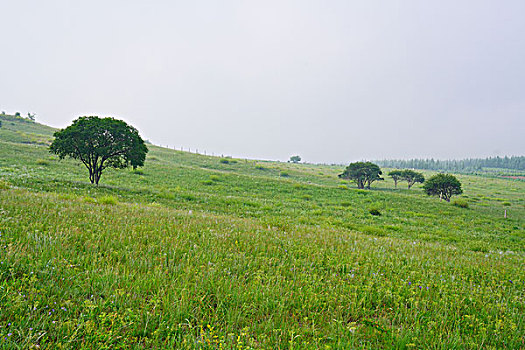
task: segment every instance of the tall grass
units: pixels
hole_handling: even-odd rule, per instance
[[[469,210],[428,197],[418,190],[396,190],[390,180],[375,184],[371,191],[356,190],[351,183],[340,184],[337,167],[264,162],[264,172],[252,160],[225,164],[216,158],[152,147],[143,177],[130,170],[105,170],[100,187],[89,185],[84,168],[71,161],[51,161],[45,166],[37,166],[37,160],[49,158],[45,147],[0,139],[0,348],[198,348],[202,349],[295,348],[522,348],[525,340],[523,288],[525,197],[525,182],[474,176],[460,176],[466,194],[455,200],[468,203]],[[370,215],[373,208],[382,215]]]

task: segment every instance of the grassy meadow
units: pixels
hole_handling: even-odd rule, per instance
[[[46,145],[52,138],[53,128],[15,118],[0,116],[0,331],[0,349],[125,349],[129,348],[252,349],[525,349],[525,181],[491,176],[458,175],[465,192],[448,203],[425,195],[418,184],[410,190],[401,182],[396,190],[390,178],[374,183],[371,190],[358,190],[355,185],[336,178],[343,167],[212,157],[151,146],[144,169],[105,170],[99,187],[90,184],[85,166],[70,160],[60,160],[49,153]],[[382,215],[370,215],[372,208]]]

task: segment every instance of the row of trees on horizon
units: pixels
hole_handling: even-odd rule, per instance
[[[480,158],[472,158],[460,160],[445,160],[423,159],[395,160],[385,160],[375,161],[375,163],[383,167],[391,168],[404,169],[410,168],[415,169],[429,170],[446,171],[457,171],[461,172],[468,171],[479,171],[485,168],[498,168],[525,171],[525,156],[496,157]]]

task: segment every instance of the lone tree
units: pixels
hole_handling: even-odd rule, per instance
[[[444,199],[449,202],[452,195],[458,195],[462,193],[461,184],[455,176],[447,174],[438,174],[431,177],[427,180],[423,186],[425,192],[429,195],[433,195],[438,196],[442,199]]]
[[[402,180],[403,171],[401,170],[393,170],[388,173],[388,176],[392,177],[392,180],[393,178],[395,184],[395,188],[397,188],[397,185],[398,181]]]
[[[407,181],[408,185],[408,189],[409,189],[416,183],[423,183],[425,180],[424,176],[422,173],[411,170],[403,170],[401,176],[403,180]]]
[[[356,182],[359,189],[370,188],[371,183],[378,180],[385,180],[379,176],[383,174],[381,170],[377,165],[370,162],[357,162],[349,164],[342,174],[338,175],[339,178],[352,180]]]
[[[295,163],[299,163],[301,161],[301,157],[297,155],[293,156],[291,156],[289,162]]]
[[[54,133],[55,138],[50,147],[50,151],[58,155],[61,160],[67,156],[81,161],[88,170],[91,183],[98,184],[103,170],[109,167],[118,168],[125,168],[131,165],[134,169],[138,166],[143,166],[148,149],[136,129],[123,121],[112,118],[100,118],[96,116],[79,117],[68,127]]]

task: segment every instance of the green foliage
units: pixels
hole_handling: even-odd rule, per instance
[[[3,179],[0,179],[0,190],[6,190],[10,188],[11,187],[7,181]]]
[[[378,208],[374,207],[373,207],[369,209],[369,213],[372,215],[376,216],[380,216],[381,214],[380,210]]]
[[[98,203],[108,205],[114,205],[118,204],[118,199],[114,196],[110,195],[106,195],[99,198],[98,199]]]
[[[370,188],[372,182],[379,180],[385,180],[379,176],[383,173],[377,165],[370,162],[356,162],[350,164],[345,170],[342,174],[338,175],[339,178],[352,180],[356,182],[359,189]]]
[[[428,196],[437,196],[449,202],[452,195],[457,195],[463,193],[460,182],[455,176],[448,174],[437,174],[428,179],[425,183],[423,187]]]
[[[255,169],[260,170],[266,170],[268,169],[261,165],[257,165],[256,164]]]
[[[226,158],[222,158],[218,161],[222,164],[236,164],[237,162],[237,160],[235,159],[230,158],[232,157],[224,157]]]
[[[55,139],[50,147],[50,151],[56,154],[62,159],[67,156],[81,161],[88,170],[91,183],[98,184],[103,170],[109,167],[116,168],[124,168],[131,165],[134,169],[139,166],[143,166],[148,149],[139,135],[137,130],[123,121],[112,118],[101,118],[94,116],[80,117],[65,129],[55,132]]]
[[[220,181],[220,177],[217,175],[213,174],[209,177],[212,181],[216,182]]]
[[[299,163],[301,161],[301,157],[297,155],[293,155],[295,156],[291,156],[289,160],[289,162],[295,163]]]
[[[289,172],[285,171],[280,171],[280,177],[288,177],[290,176]]]
[[[388,174],[394,181],[396,189],[398,181],[407,181],[409,190],[415,183],[423,183],[425,179],[424,180],[424,175],[422,173],[407,169],[403,170],[394,170],[389,172]]]
[[[50,164],[48,160],[42,159],[38,159],[36,162],[37,165],[46,166],[48,166]]]
[[[398,181],[402,179],[402,177],[403,171],[399,170],[393,170],[388,173],[388,177],[389,175],[394,181],[396,189]]]
[[[300,197],[303,199],[309,201],[313,199],[314,198],[310,195],[308,194],[304,194]]]
[[[81,199],[86,203],[97,203],[96,199],[92,197],[88,196],[85,196]]]
[[[455,206],[462,208],[469,208],[469,205],[467,201],[463,199],[455,199],[452,204]]]
[[[402,179],[408,183],[408,189],[409,189],[416,183],[423,183],[425,180],[424,176],[422,173],[407,169],[402,171],[401,174]]]

